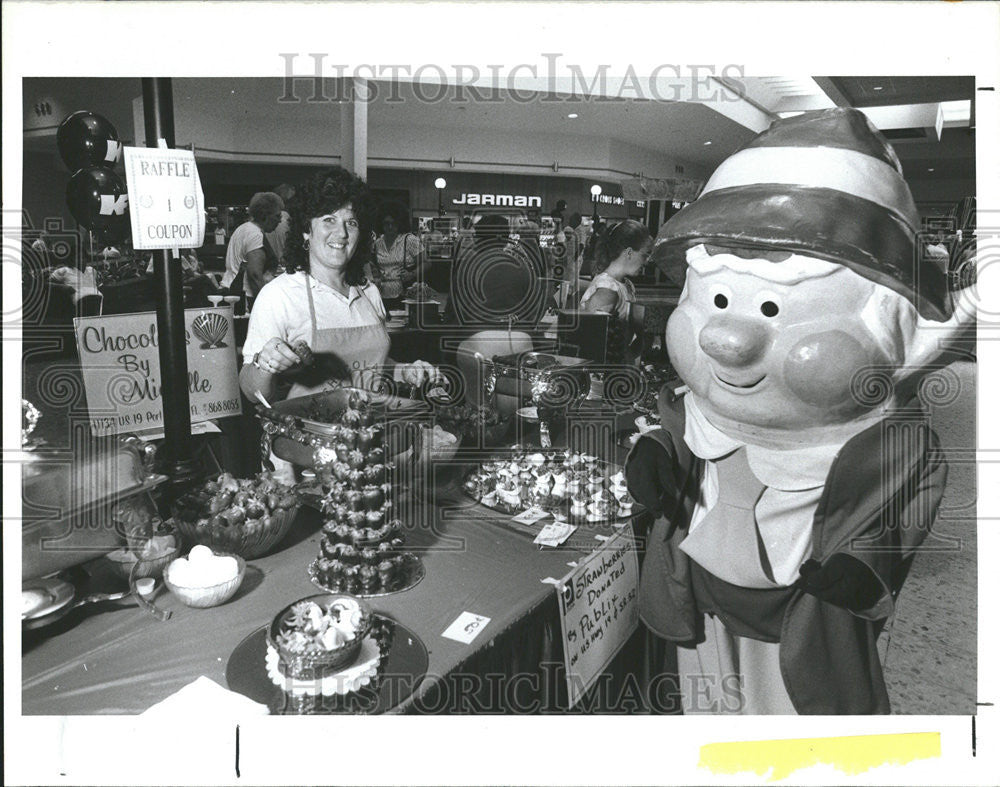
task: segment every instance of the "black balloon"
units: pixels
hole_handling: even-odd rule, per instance
[[[100,167],[89,167],[78,171],[71,177],[67,189],[67,203],[71,213],[81,226],[100,234],[104,233],[109,237],[122,238],[130,225],[126,184],[114,172]]]
[[[57,133],[57,142],[60,155],[72,173],[84,167],[96,167],[113,168],[121,156],[121,146],[117,130],[108,120],[101,116],[88,111],[77,111],[66,117],[59,126]]]

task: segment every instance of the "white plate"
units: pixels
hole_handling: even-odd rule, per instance
[[[518,417],[528,421],[538,421],[538,416],[537,407],[533,406],[526,407],[518,408],[517,413]]]
[[[22,620],[33,620],[61,609],[74,600],[75,589],[72,584],[54,577],[42,579],[32,580],[22,584]]]

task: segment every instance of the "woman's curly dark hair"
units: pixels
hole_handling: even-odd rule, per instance
[[[344,270],[344,282],[350,286],[365,286],[364,266],[371,260],[373,245],[374,204],[372,196],[365,182],[355,174],[341,167],[334,167],[317,174],[295,188],[295,195],[285,207],[291,219],[286,244],[286,258],[291,269],[309,271],[309,252],[303,245],[303,234],[310,233],[312,219],[334,212],[348,204],[352,205],[359,224],[359,236],[356,250]]]

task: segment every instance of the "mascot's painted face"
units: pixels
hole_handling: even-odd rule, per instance
[[[861,316],[876,285],[845,268],[828,262],[795,256],[786,262],[746,260],[726,254],[713,257],[704,254],[688,268],[684,292],[667,325],[667,347],[674,367],[695,396],[706,417],[725,432],[727,425],[738,425],[738,431],[771,430],[792,431],[852,422],[872,408],[855,398],[860,374],[874,366],[884,367],[890,361]]]

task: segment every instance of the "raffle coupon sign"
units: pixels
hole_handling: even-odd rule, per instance
[[[163,422],[157,327],[155,312],[74,319],[74,326],[92,431],[95,436],[162,428]],[[185,310],[185,326],[191,423],[241,414],[232,309],[228,307]]]
[[[204,198],[193,151],[172,149],[125,147],[124,153],[133,245],[137,249],[171,249],[200,247],[203,243],[205,226]]]
[[[580,562],[574,570],[558,583],[565,663],[570,706],[575,705],[618,652],[638,626],[638,606],[637,602],[639,569],[631,523],[611,537],[596,551]]]

